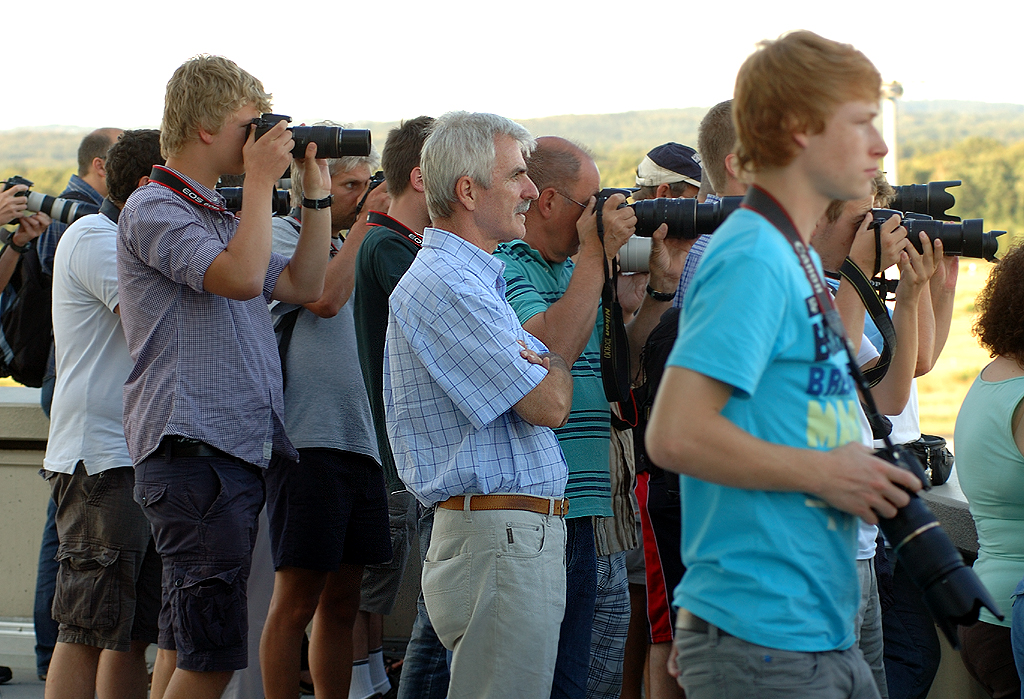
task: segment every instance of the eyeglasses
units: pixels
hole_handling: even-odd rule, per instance
[[[577,201],[562,192],[555,189],[556,193],[585,210],[587,207],[587,205]]]

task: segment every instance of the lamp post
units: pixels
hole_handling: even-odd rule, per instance
[[[882,85],[882,135],[888,147],[888,153],[883,160],[883,169],[886,174],[887,181],[894,186],[899,184],[897,149],[897,100],[903,96],[903,87],[899,82],[893,81]]]

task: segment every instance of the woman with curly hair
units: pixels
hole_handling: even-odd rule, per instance
[[[957,418],[955,432],[956,466],[962,491],[966,495],[978,532],[979,554],[973,568],[1008,617],[1001,621],[984,609],[976,625],[961,628],[962,657],[967,668],[992,697],[1021,697],[1021,682],[1011,644],[1010,607],[1024,572],[1024,399],[1024,245],[1018,244],[993,270],[976,303],[978,314],[974,328],[981,344],[995,359],[982,370],[965,398]],[[1024,618],[1024,601],[1017,602],[1017,616]],[[1024,648],[1015,649],[1019,664]]]

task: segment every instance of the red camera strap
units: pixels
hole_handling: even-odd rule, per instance
[[[215,211],[224,213],[228,210],[222,205],[213,203],[201,194],[186,180],[176,172],[163,166],[154,165],[150,175],[150,180],[168,188],[180,195],[192,204]]]

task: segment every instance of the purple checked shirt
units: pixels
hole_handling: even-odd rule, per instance
[[[168,188],[153,181],[132,193],[118,221],[117,257],[121,320],[134,366],[124,387],[124,429],[131,457],[135,466],[156,449],[165,434],[197,439],[254,465],[268,467],[272,450],[298,458],[283,429],[283,397],[279,355],[267,303],[288,258],[272,253],[261,296],[245,301],[237,301],[203,291],[203,278],[212,261],[224,250],[239,225],[234,214],[198,207]],[[224,204],[222,196],[177,172],[210,202]]]

